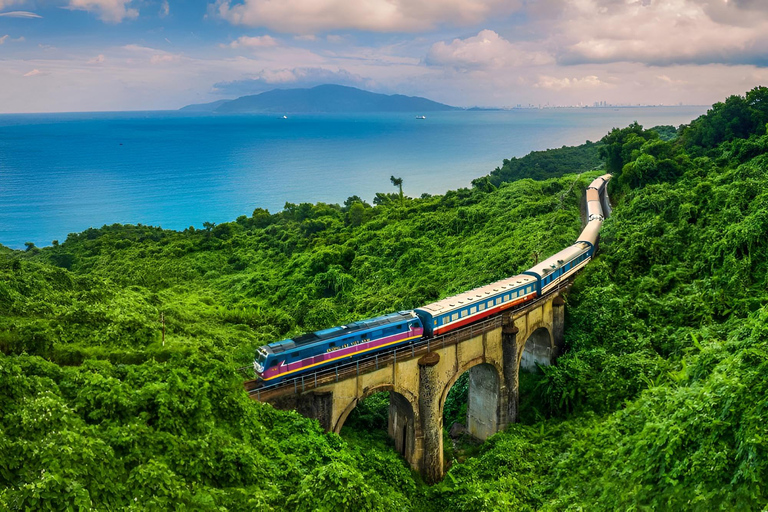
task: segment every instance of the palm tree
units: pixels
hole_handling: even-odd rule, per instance
[[[404,198],[402,186],[403,184],[403,179],[401,178],[396,178],[392,175],[390,179],[394,187],[399,187],[399,194],[401,206],[405,205],[404,204]]]

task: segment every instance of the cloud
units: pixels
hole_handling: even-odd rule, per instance
[[[24,0],[0,0],[0,9],[3,9],[10,6],[15,4],[19,4],[24,2]]]
[[[263,70],[254,77],[227,82],[219,82],[214,85],[214,91],[219,94],[229,96],[240,96],[259,93],[281,87],[300,88],[306,88],[329,83],[366,88],[375,88],[375,81],[342,69],[311,68],[305,68]]]
[[[132,65],[143,64],[148,63],[153,66],[181,62],[184,58],[183,54],[177,54],[149,47],[133,44],[128,44],[119,48],[128,54],[127,62]]]
[[[159,15],[162,19],[163,18],[168,16],[170,12],[170,8],[168,0],[163,0],[160,8]]]
[[[151,64],[155,65],[171,63],[180,61],[182,57],[181,55],[171,54],[157,54],[151,56],[150,61]]]
[[[6,34],[7,35],[1,36],[0,37],[0,45],[4,44],[6,41],[13,42],[22,42],[26,40],[23,36],[13,39],[15,38],[10,38],[10,36]]]
[[[768,55],[765,50],[768,40],[768,2],[752,0],[628,0],[624,1],[606,0],[561,0],[562,18],[551,31],[549,44],[557,47],[558,62],[567,65],[593,63],[635,62],[651,65],[710,64],[717,63],[768,66]]]
[[[276,39],[268,35],[261,36],[256,36],[252,37],[248,36],[242,36],[227,45],[221,45],[222,47],[241,48],[256,48],[273,47],[279,44]]]
[[[317,37],[313,34],[307,34],[303,35],[298,35],[294,36],[295,41],[296,40],[303,41],[316,41]]]
[[[230,0],[219,0],[212,7],[219,16],[233,24],[268,28],[282,32],[298,34],[309,34],[331,30],[346,29],[379,32],[415,32],[429,30],[441,25],[469,25],[481,22],[494,15],[511,12],[521,5],[521,0],[279,0],[245,0],[241,3],[234,3]]]
[[[549,76],[541,76],[533,87],[556,91],[560,91],[564,89],[594,89],[611,85],[601,81],[595,74],[581,78],[557,78]]]
[[[87,61],[88,64],[101,64],[105,62],[106,60],[105,56],[103,54],[99,54],[98,56],[92,58]]]
[[[42,72],[38,69],[34,69],[28,72],[23,75],[25,77],[30,77],[47,74],[47,73]]]
[[[33,12],[25,11],[11,11],[7,12],[0,13],[0,17],[22,18],[33,19],[37,18],[41,18],[43,17]],[[0,4],[0,8],[2,8],[2,4]]]
[[[93,13],[96,13],[98,18],[103,21],[109,23],[119,23],[126,19],[132,19],[137,17],[139,13],[137,9],[126,7],[132,0],[69,0],[68,8],[72,10],[82,10]]]
[[[461,70],[490,69],[528,65],[544,65],[554,60],[543,52],[526,52],[511,43],[492,30],[482,30],[475,36],[464,39],[454,39],[451,43],[439,42],[434,44],[430,49],[426,59],[426,64],[434,66],[446,66]]]

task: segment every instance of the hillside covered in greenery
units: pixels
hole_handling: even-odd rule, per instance
[[[0,253],[0,509],[267,510],[471,510],[760,509],[768,505],[768,322],[768,89],[759,88],[715,105],[707,114],[673,133],[634,125],[612,131],[599,143],[587,145],[614,175],[611,187],[615,215],[604,224],[600,255],[576,280],[567,304],[566,354],[524,386],[522,422],[490,439],[475,456],[454,464],[441,485],[425,487],[380,436],[355,430],[344,437],[323,433],[314,421],[247,400],[236,368],[249,364],[255,346],[296,333],[407,308],[509,275],[573,242],[581,227],[580,206],[585,185],[603,170],[534,181],[520,159],[475,182],[473,188],[414,199],[381,192],[374,208],[353,195],[344,205],[290,204],[274,215],[260,209],[231,223],[177,232],[142,226],[108,226],[73,235],[52,247]],[[589,153],[567,147],[545,155],[555,170],[577,155],[586,170],[596,167]],[[386,403],[371,403],[364,412],[374,425]]]

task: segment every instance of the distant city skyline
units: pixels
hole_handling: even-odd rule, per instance
[[[34,112],[171,109],[280,88],[309,87],[323,83],[349,85],[376,92],[416,95],[460,107],[577,106],[710,104],[768,82],[768,2],[753,0],[335,0],[95,0],[0,0],[0,112]]]

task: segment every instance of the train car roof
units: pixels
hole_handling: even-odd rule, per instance
[[[473,289],[469,291],[442,299],[433,303],[417,308],[417,310],[422,310],[434,316],[462,308],[473,303],[478,302],[482,299],[493,296],[536,282],[536,279],[532,276],[520,274],[515,276]]]
[[[369,330],[380,326],[394,324],[416,318],[415,314],[411,311],[401,311],[399,312],[354,322],[340,326],[308,333],[292,338],[268,344],[267,349],[275,354],[281,353],[294,348],[339,337],[340,336],[362,331]]]
[[[584,229],[579,236],[578,240],[581,242],[588,242],[594,245],[598,238],[602,223],[598,218],[587,223],[587,225]]]
[[[544,260],[528,270],[528,272],[532,272],[542,277],[542,278],[549,274],[554,270],[559,267],[565,262],[571,260],[590,247],[591,246],[587,243],[579,241]]]
[[[597,189],[599,190],[611,179],[612,175],[610,174],[606,174],[599,177],[594,180],[588,185],[587,189]]]

